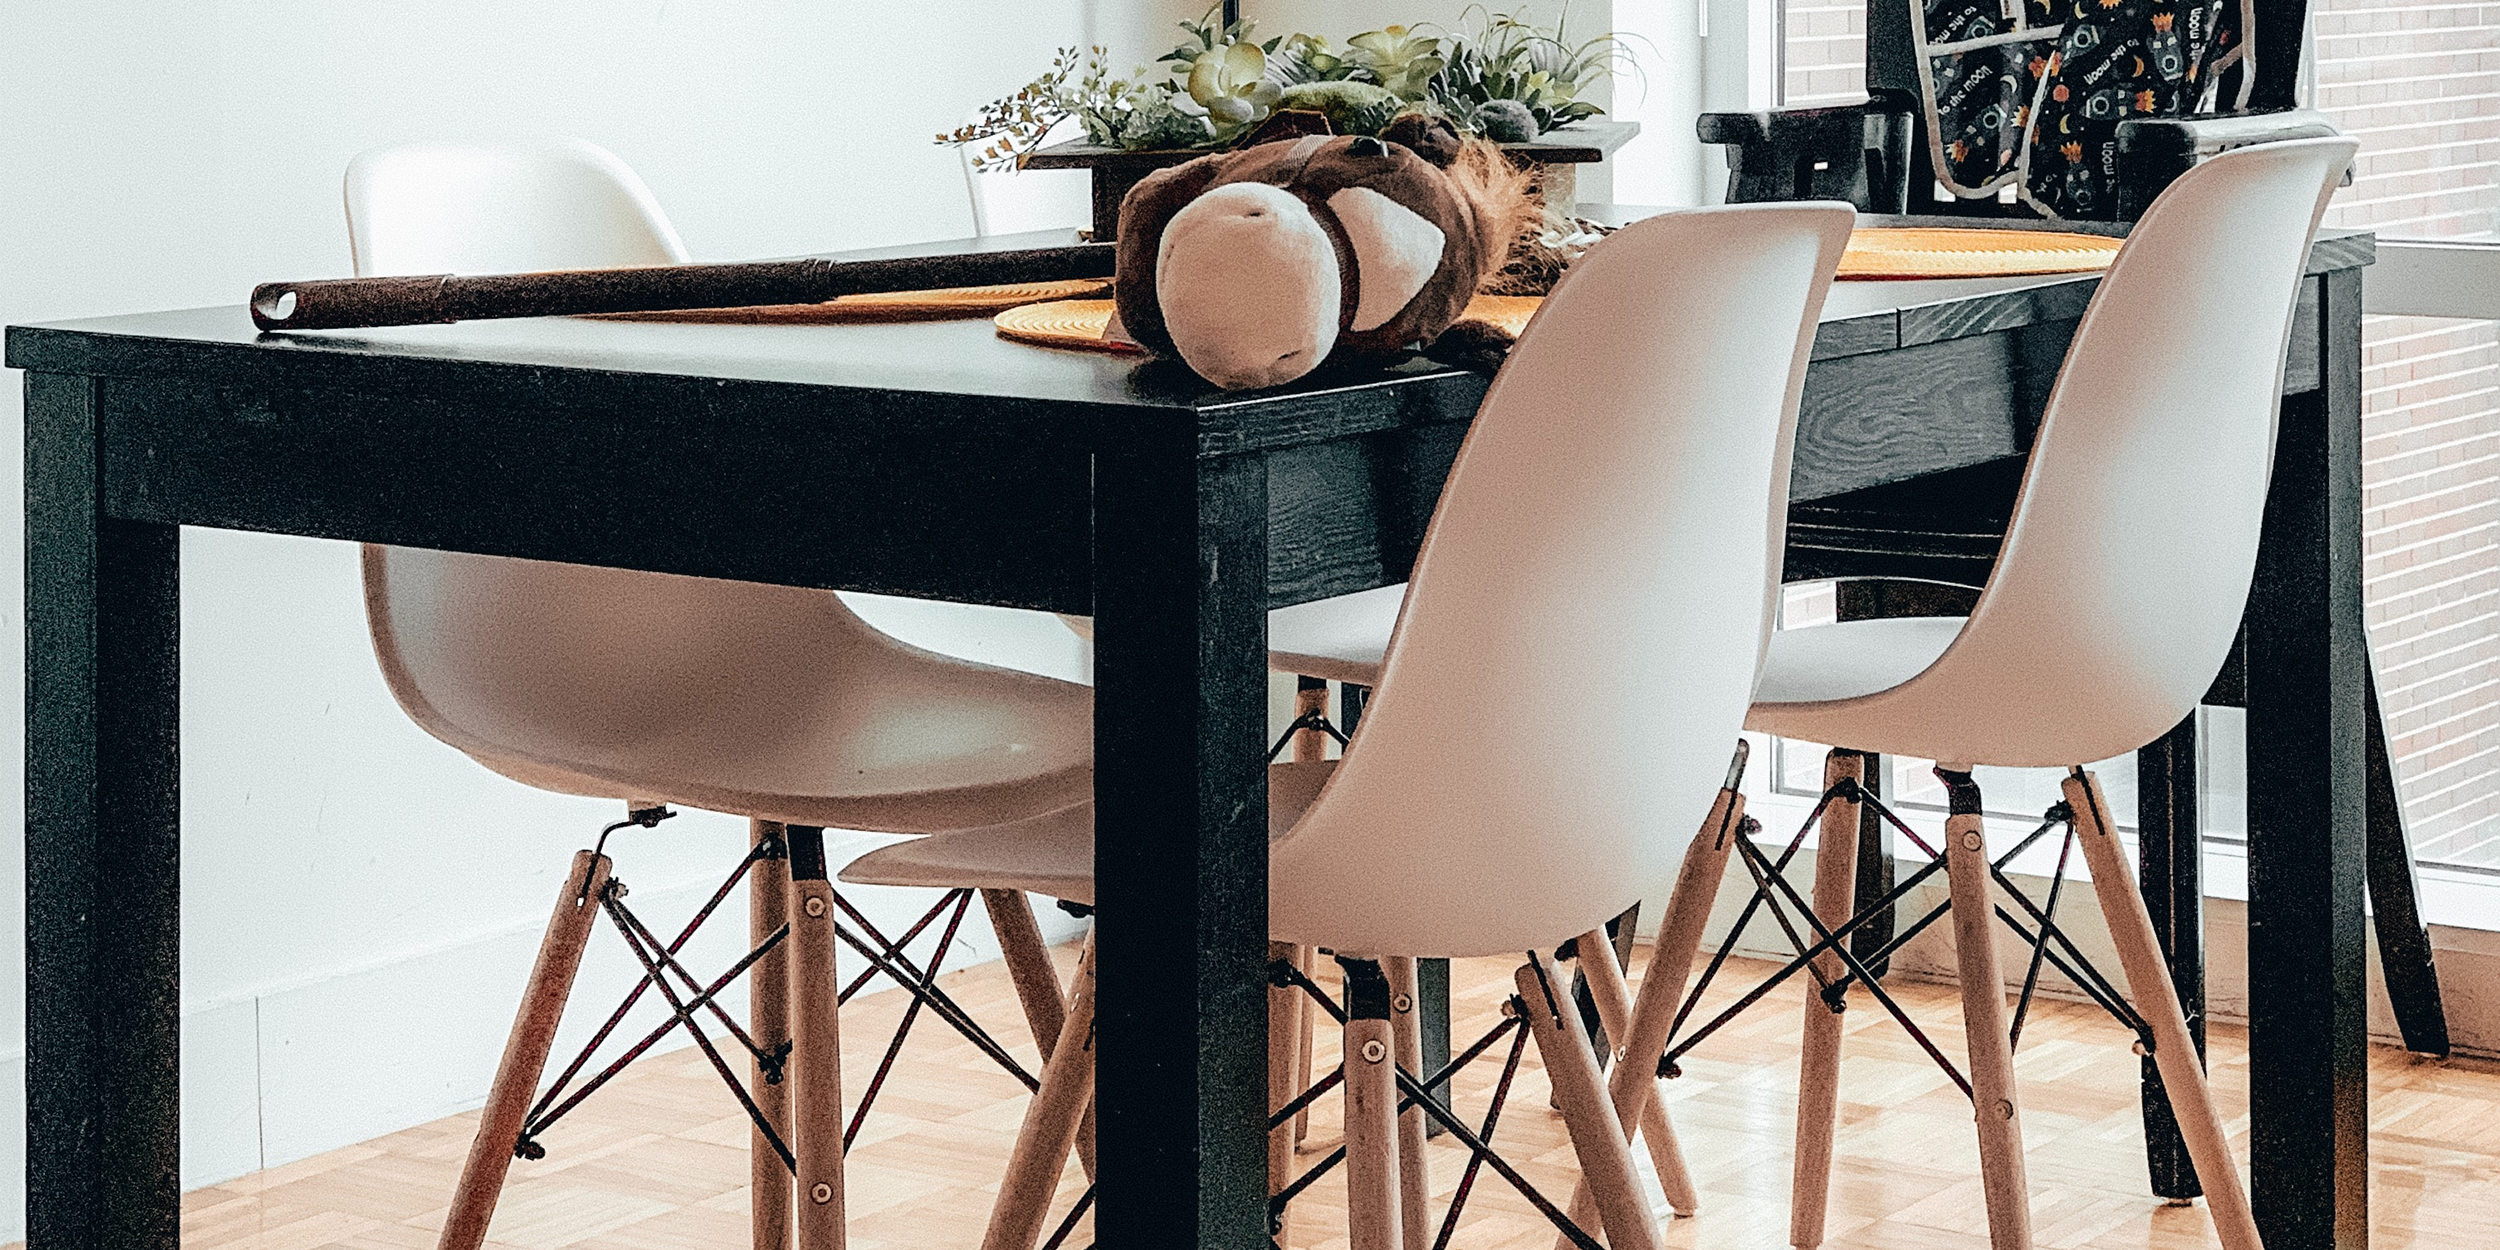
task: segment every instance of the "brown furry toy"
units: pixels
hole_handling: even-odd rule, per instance
[[[1122,201],[1115,285],[1117,333],[1156,352],[1177,355],[1204,378],[1228,390],[1277,385],[1302,376],[1330,358],[1395,354],[1433,341],[1459,317],[1482,282],[1500,269],[1533,206],[1521,177],[1490,144],[1460,143],[1445,123],[1403,118],[1389,133],[1410,143],[1370,137],[1304,136],[1205,157],[1147,176]]]

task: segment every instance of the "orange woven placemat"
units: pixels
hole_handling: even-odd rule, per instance
[[[2109,266],[2122,241],[2102,236],[2060,232],[1939,228],[1875,227],[1854,231],[1837,272],[1840,279],[1894,279],[2034,275],[2099,271]]]
[[[1111,286],[1107,280],[1082,279],[851,295],[820,303],[756,306],[752,307],[612,314],[613,319],[748,324],[832,324],[864,321],[929,319],[982,316],[1021,305],[1106,294]]]
[[[1103,338],[1113,310],[1113,301],[1105,299],[1074,299],[1024,305],[999,312],[993,320],[1000,337],[1039,345],[1097,351],[1127,352],[1140,350],[1129,344]],[[1492,322],[1517,335],[1542,302],[1540,297],[1494,296],[1479,295],[1470,301],[1464,317]]]

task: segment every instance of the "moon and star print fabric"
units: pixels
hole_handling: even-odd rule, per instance
[[[2023,201],[2047,216],[2105,220],[2116,212],[2116,127],[2130,117],[2183,115],[2212,105],[2212,84],[2223,68],[2247,61],[2243,35],[2252,0],[1908,0],[1922,66],[1931,162],[1949,192],[1967,198],[1990,196],[2011,185]]]

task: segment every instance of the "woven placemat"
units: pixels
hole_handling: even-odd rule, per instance
[[[1113,311],[1113,301],[1106,299],[1074,299],[1024,305],[999,312],[993,320],[1000,337],[1039,345],[1097,351],[1136,352],[1135,346],[1103,337]],[[1522,331],[1542,301],[1540,297],[1478,295],[1470,301],[1463,317],[1496,323],[1515,336]]]
[[[1898,279],[2035,275],[2099,271],[2109,266],[2122,240],[2094,235],[2059,232],[1943,228],[1877,227],[1853,231],[1837,273],[1840,279]]]
[[[857,294],[821,303],[756,306],[752,307],[611,314],[610,319],[745,324],[836,324],[866,321],[934,319],[985,316],[1004,309],[1050,301],[1107,295],[1109,280],[1081,279],[911,291]]]

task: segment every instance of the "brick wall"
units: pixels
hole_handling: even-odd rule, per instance
[[[2371,318],[2364,328],[2366,574],[2369,618],[2397,766],[2418,854],[2427,862],[2500,869],[2500,324],[2415,318]],[[2339,195],[2329,221],[2409,238],[2500,236],[2500,4],[2401,3],[2396,0],[2322,0],[2313,9],[2313,102],[2364,143],[2352,186]]]
[[[1799,107],[1855,101],[1864,97],[1865,5],[1857,0],[1787,0],[1781,20],[1784,38],[1782,72],[1783,103]]]

